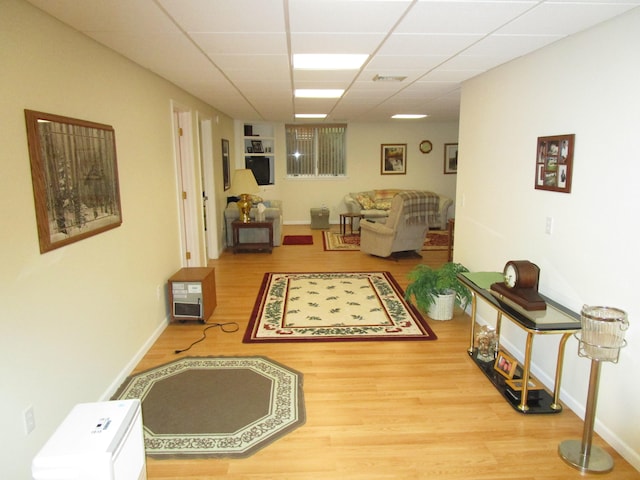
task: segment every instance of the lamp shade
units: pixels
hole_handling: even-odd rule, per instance
[[[255,194],[259,192],[259,187],[253,173],[250,169],[238,169],[234,171],[231,186],[231,190],[234,195],[249,194]]]

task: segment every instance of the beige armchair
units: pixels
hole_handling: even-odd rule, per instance
[[[413,191],[400,192],[393,198],[388,217],[385,221],[374,222],[370,220],[360,221],[361,236],[360,241],[360,251],[381,257],[388,257],[397,252],[421,251],[429,227],[428,218],[429,203],[432,197],[427,192]]]

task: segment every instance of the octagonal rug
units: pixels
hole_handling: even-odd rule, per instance
[[[301,373],[265,357],[185,357],[128,377],[112,399],[126,399],[137,398],[141,400],[146,454],[157,458],[181,456],[194,457],[246,457],[306,423]]]

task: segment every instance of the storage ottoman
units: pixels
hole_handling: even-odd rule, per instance
[[[328,208],[310,208],[311,218],[311,229],[329,229],[329,213],[330,213]]]

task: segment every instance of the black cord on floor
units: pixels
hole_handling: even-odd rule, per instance
[[[196,344],[205,340],[207,330],[218,327],[225,333],[233,333],[238,331],[239,327],[236,322],[229,322],[225,323],[207,323],[208,326],[204,328],[202,333],[202,337],[194,342],[188,347],[184,349],[179,350],[175,350],[175,354],[178,354],[187,351],[192,348]]]

